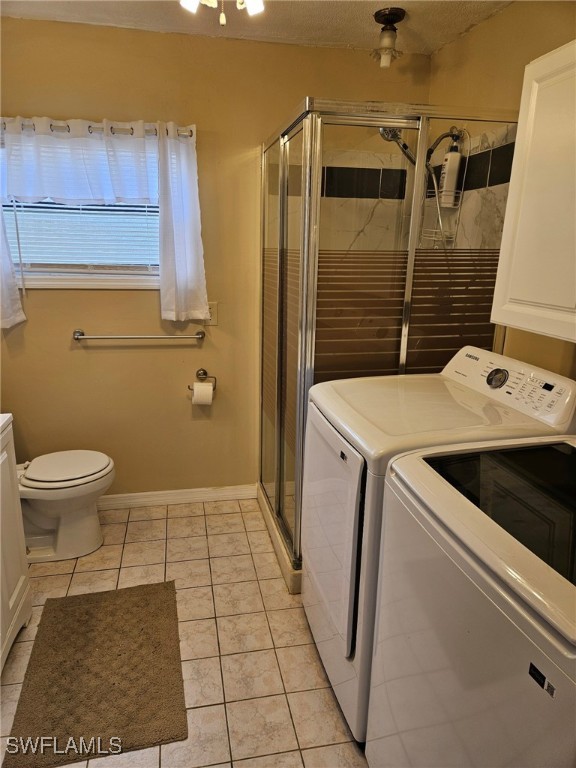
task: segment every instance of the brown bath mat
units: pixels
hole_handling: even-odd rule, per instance
[[[46,600],[18,705],[3,768],[49,768],[121,751],[125,752],[187,738],[187,723],[181,667],[174,581],[104,592]],[[17,745],[18,752],[10,755]]]

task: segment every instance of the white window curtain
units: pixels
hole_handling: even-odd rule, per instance
[[[180,136],[174,124],[158,123],[159,163],[160,172],[159,179],[160,280],[161,314],[165,320],[209,319],[209,314],[205,280],[201,231],[197,165],[194,130],[190,136]]]
[[[170,320],[209,319],[202,249],[195,140],[195,126],[187,126],[183,136],[174,123],[146,124],[142,122],[119,123],[106,120],[99,124],[82,120],[57,121],[47,118],[4,118],[0,186],[0,196],[3,203],[12,201],[30,203],[46,200],[67,204],[108,204],[121,203],[160,206],[160,275],[161,317]]]
[[[0,283],[0,327],[4,329],[10,328],[26,320],[26,316],[23,310],[15,275],[14,267],[7,237],[3,210],[0,209],[1,227]]]

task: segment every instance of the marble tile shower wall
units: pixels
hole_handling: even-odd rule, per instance
[[[346,151],[326,151],[323,156],[321,208],[320,215],[320,250],[325,251],[368,251],[399,250],[407,248],[413,181],[413,174],[406,172],[399,154],[385,154],[356,150]],[[290,172],[287,220],[289,243],[299,243],[301,220],[301,167],[292,165]],[[268,222],[267,233],[276,234],[278,225],[277,206],[270,205],[268,211]]]
[[[364,251],[402,250],[407,247],[413,184],[413,174],[406,171],[402,156],[398,154],[351,150],[324,152],[320,222],[320,250],[325,251]]]
[[[322,251],[361,250],[375,251],[407,249],[414,174],[402,167],[405,163],[400,155],[352,150],[326,152],[324,156],[320,224],[320,247]],[[460,181],[463,191],[460,210],[443,209],[446,230],[456,232],[454,248],[479,249],[497,249],[500,245],[517,126],[510,124],[470,137],[469,146],[464,141],[464,155],[469,154],[467,162],[462,162]],[[437,206],[432,196],[425,201],[423,230],[437,230]],[[431,162],[438,180],[447,143],[443,143],[432,156]],[[421,247],[431,247],[435,244],[422,238]],[[429,193],[434,190],[429,181]]]
[[[463,190],[460,209],[442,209],[444,229],[455,234],[453,247],[474,250],[499,249],[500,245],[507,199],[516,132],[516,124],[507,124],[492,131],[488,131],[470,137],[469,142],[463,141],[464,157],[461,167],[458,187]],[[437,210],[432,184],[429,180],[428,192],[429,196],[425,203],[423,230],[437,230]],[[435,174],[439,180],[443,157],[447,147],[444,142],[432,156],[431,161]],[[423,239],[421,245],[425,247],[433,247],[434,243]]]

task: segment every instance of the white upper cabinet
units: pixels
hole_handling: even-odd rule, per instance
[[[518,128],[491,320],[496,323],[576,342],[576,40],[532,62],[526,67],[520,108]]]

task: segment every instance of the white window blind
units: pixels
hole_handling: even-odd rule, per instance
[[[124,273],[157,275],[159,262],[159,206],[117,204],[113,205],[66,205],[49,202],[8,204],[3,206],[9,246],[15,264],[19,264],[19,251],[27,275],[56,273],[79,274],[90,272],[106,274]]]

